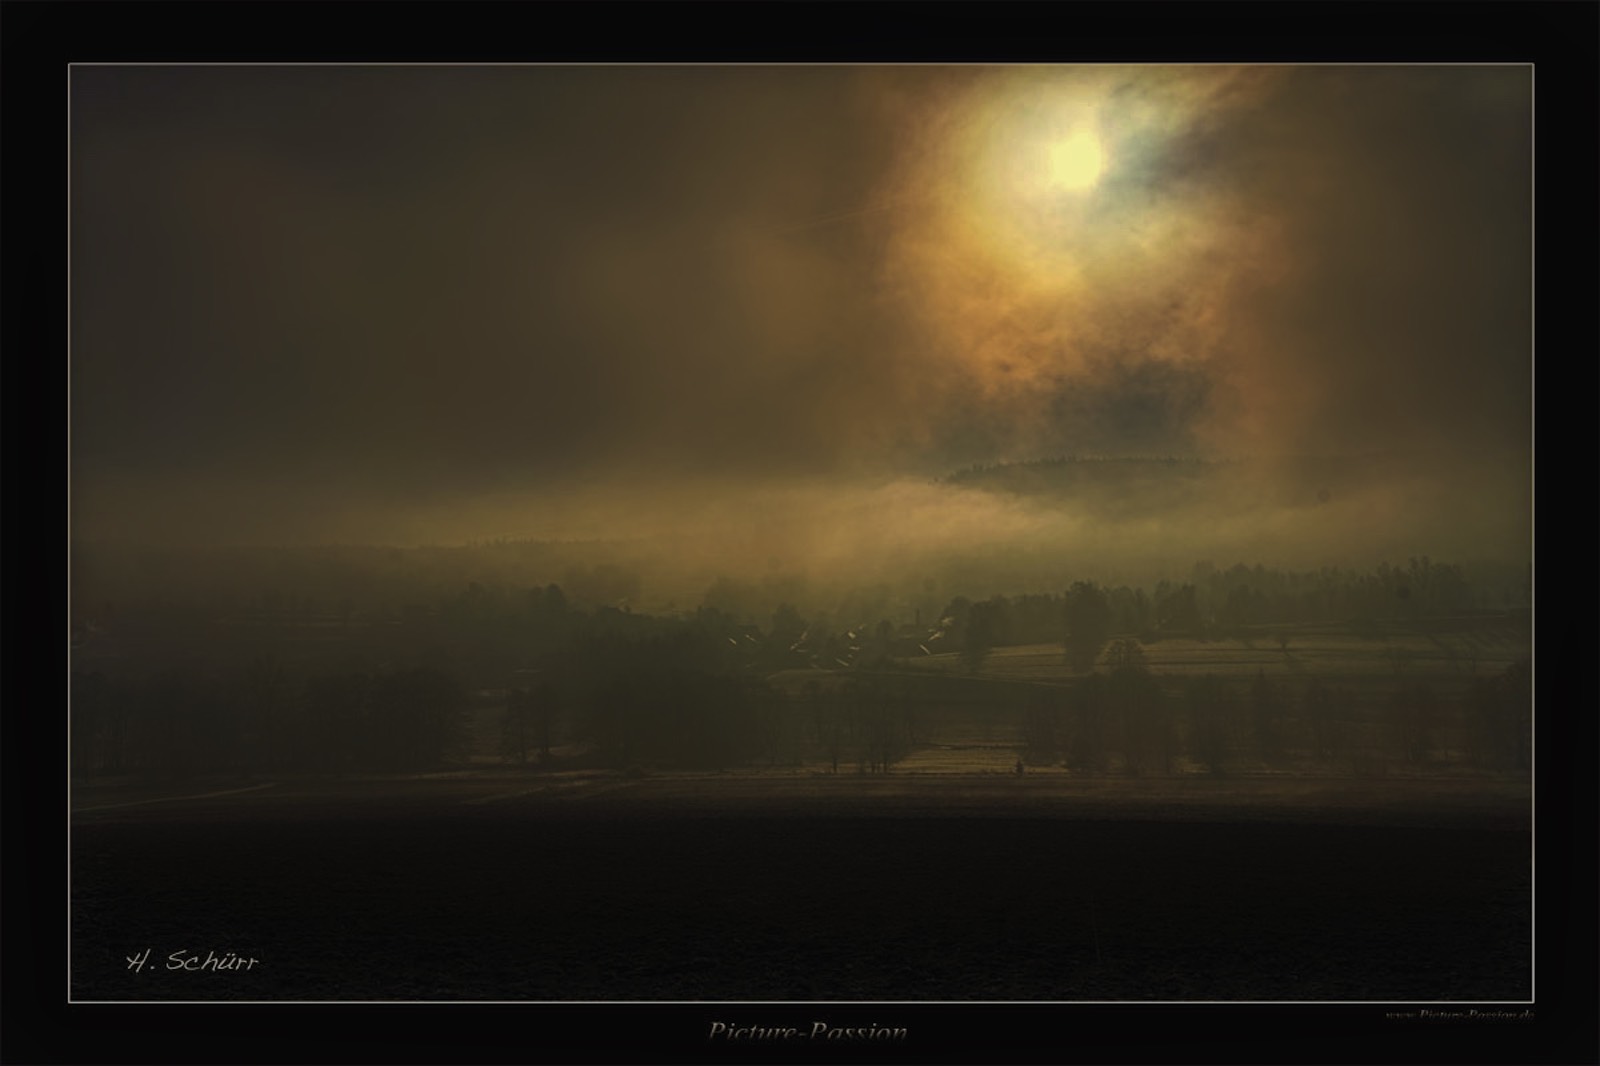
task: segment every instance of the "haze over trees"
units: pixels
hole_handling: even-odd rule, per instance
[[[503,583],[482,572],[428,601],[400,578],[352,587],[363,552],[279,554],[302,575],[291,590],[197,597],[180,582],[120,586],[117,601],[86,588],[75,636],[71,731],[74,773],[89,776],[401,772],[489,760],[538,770],[582,766],[698,770],[819,766],[831,772],[885,772],[971,732],[1033,765],[1089,774],[1239,773],[1270,766],[1339,774],[1454,768],[1519,774],[1529,771],[1531,675],[1525,660],[1503,669],[1483,661],[1486,636],[1524,631],[1510,574],[1488,568],[1482,588],[1464,567],[1417,557],[1400,566],[1306,572],[1197,564],[1182,582],[1161,578],[1149,589],[1077,579],[1060,590],[935,601],[927,582],[830,603],[795,582],[711,582],[702,603],[667,613],[572,598],[558,582]],[[1270,656],[1246,675],[1149,663],[1179,646],[1220,663]],[[365,555],[429,567],[448,557],[471,573],[504,546],[473,552]],[[1326,641],[1372,665],[1353,675],[1318,666]],[[605,593],[649,594],[643,580],[595,565]],[[1055,647],[1055,668],[1015,654]]]

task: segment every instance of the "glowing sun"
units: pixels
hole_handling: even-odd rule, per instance
[[[1103,149],[1095,136],[1086,132],[1079,132],[1051,147],[1049,157],[1051,181],[1054,185],[1072,190],[1084,190],[1093,186],[1098,180],[1103,170],[1105,161]]]

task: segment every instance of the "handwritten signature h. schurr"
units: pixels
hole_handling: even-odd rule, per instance
[[[171,971],[211,971],[215,972],[251,969],[261,961],[253,957],[240,956],[233,952],[227,952],[221,955],[209,949],[203,957],[184,948],[167,955],[165,969]],[[152,950],[147,948],[141,953],[126,957],[128,969],[138,972],[143,970],[149,960]]]

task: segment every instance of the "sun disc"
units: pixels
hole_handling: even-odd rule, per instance
[[[1087,189],[1098,181],[1104,165],[1104,154],[1098,140],[1090,133],[1079,133],[1053,146],[1050,151],[1051,177],[1056,185],[1075,190]]]

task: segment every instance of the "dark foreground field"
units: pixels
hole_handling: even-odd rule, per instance
[[[73,998],[284,1000],[1298,1000],[1501,1001],[1530,999],[1530,839],[1525,810],[1514,801],[1456,796],[1392,783],[1373,800],[1329,790],[1273,798],[1234,786],[1214,794],[1090,794],[1027,781],[953,782],[521,782],[443,780],[397,784],[283,785],[192,801],[100,803],[73,818]],[[258,959],[250,969],[168,970],[177,954]],[[141,970],[127,960],[149,949]]]

